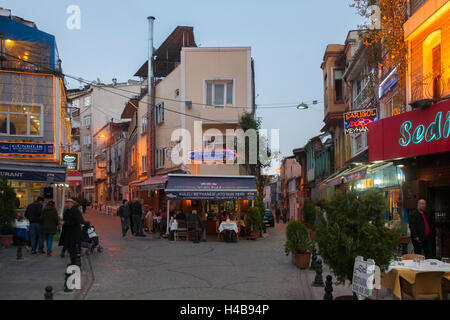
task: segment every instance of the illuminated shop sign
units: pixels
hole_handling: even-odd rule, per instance
[[[389,91],[398,81],[398,75],[397,68],[395,68],[386,78],[380,85],[379,88],[379,98],[381,99],[387,91]]]
[[[61,156],[61,165],[67,166],[68,170],[78,170],[78,153],[62,153]]]
[[[35,155],[53,155],[54,151],[54,147],[53,144],[37,143],[20,143],[0,142],[0,153],[7,154],[12,154]]]
[[[345,134],[354,134],[368,131],[368,125],[373,122],[378,120],[376,109],[370,109],[368,110],[364,110],[346,113],[344,116]]]
[[[418,144],[424,142],[430,142],[433,140],[439,140],[442,138],[448,139],[450,132],[450,111],[448,111],[446,115],[446,119],[441,130],[442,116],[442,112],[438,112],[433,122],[430,123],[426,128],[424,124],[420,124],[414,129],[411,121],[406,121],[401,125],[400,130],[400,134],[402,138],[399,139],[399,144],[403,147],[407,147],[411,143]]]
[[[214,162],[233,161],[237,159],[237,155],[236,151],[232,150],[195,150],[197,151],[192,151],[188,153],[188,158],[190,161],[209,162]]]

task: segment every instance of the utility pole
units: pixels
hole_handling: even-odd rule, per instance
[[[155,18],[152,16],[148,17],[149,30],[148,53],[148,114],[147,116],[148,122],[147,128],[148,132],[148,151],[147,155],[148,159],[147,161],[148,165],[147,169],[149,177],[154,176],[155,174],[155,164],[154,166],[155,159],[155,155],[154,151],[155,145],[155,125],[154,102],[154,92],[153,83],[154,74],[153,65],[153,26]]]

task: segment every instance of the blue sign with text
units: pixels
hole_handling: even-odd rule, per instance
[[[53,144],[48,144],[26,143],[16,143],[0,142],[0,153],[7,154],[19,154],[42,155],[53,155],[54,151],[54,147]]]

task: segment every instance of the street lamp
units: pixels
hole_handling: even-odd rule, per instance
[[[309,108],[308,105],[303,102],[297,106],[297,109],[300,110],[305,110]]]

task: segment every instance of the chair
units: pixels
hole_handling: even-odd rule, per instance
[[[191,239],[191,235],[193,235],[195,240],[195,234],[197,231],[199,239],[201,238],[200,230],[199,232],[198,230],[198,222],[187,222],[187,238],[186,236],[187,241],[190,241]]]
[[[218,239],[218,241],[221,241],[222,237],[221,239],[221,235],[225,232],[222,231],[221,233],[219,230],[220,221],[218,219],[216,222],[216,231]]]
[[[186,221],[182,220],[177,220],[177,224],[178,224],[176,231],[176,240],[178,241],[180,237],[184,237],[187,241],[187,233],[188,235],[187,225]]]
[[[401,277],[400,278],[400,283],[402,292],[407,294],[415,299],[413,300],[418,300],[418,298],[430,298],[442,300],[442,276],[446,273],[442,272],[420,272],[416,274],[415,284],[413,285]]]
[[[402,260],[414,260],[414,258],[421,257],[426,258],[422,255],[416,254],[405,254],[402,256]]]

